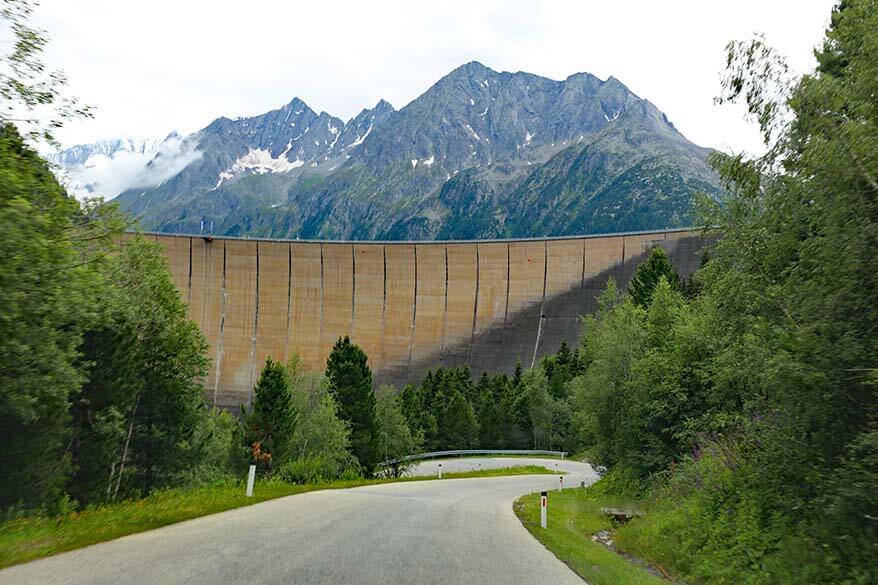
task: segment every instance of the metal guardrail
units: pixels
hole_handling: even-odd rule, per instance
[[[447,457],[473,455],[545,455],[560,456],[563,460],[567,453],[563,451],[537,450],[501,450],[479,449],[474,449],[470,450],[454,450],[430,452],[406,456],[399,459],[386,461],[379,464],[381,467],[398,464],[402,462],[406,462],[443,457]]]

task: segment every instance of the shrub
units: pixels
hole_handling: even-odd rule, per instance
[[[278,477],[285,482],[295,484],[313,484],[336,480],[352,480],[362,477],[361,469],[353,455],[343,458],[335,458],[316,456],[309,456],[289,461],[281,466],[277,473]]]

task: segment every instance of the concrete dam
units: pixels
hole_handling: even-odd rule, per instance
[[[376,383],[401,385],[419,381],[429,369],[468,365],[476,376],[484,370],[511,373],[517,360],[527,367],[536,364],[542,356],[556,352],[562,341],[576,344],[581,328],[580,315],[592,313],[609,277],[624,287],[653,246],[663,246],[682,277],[697,269],[704,240],[699,232],[684,229],[655,232],[537,239],[433,242],[350,242],[288,241],[154,234],[143,234],[164,246],[175,285],[210,344],[211,369],[204,383],[210,404],[234,410],[252,399],[252,390],[267,357],[285,361],[296,352],[305,368],[321,371],[337,337],[347,335],[367,352]]]

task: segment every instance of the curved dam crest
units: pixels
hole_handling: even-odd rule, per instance
[[[253,387],[267,357],[285,361],[296,352],[307,369],[322,370],[336,338],[347,335],[367,352],[376,385],[418,382],[429,369],[467,365],[477,376],[482,370],[512,372],[517,360],[530,367],[544,356],[556,352],[562,341],[577,342],[581,327],[580,315],[591,314],[610,276],[624,287],[653,246],[663,246],[682,277],[698,268],[704,237],[695,230],[669,230],[653,232],[519,240],[424,242],[336,242],[263,240],[146,233],[144,237],[155,240],[165,248],[173,280],[209,343],[210,371],[204,382],[209,404],[234,410],[251,401]]]

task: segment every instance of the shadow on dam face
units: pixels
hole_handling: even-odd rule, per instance
[[[637,266],[645,260],[654,245],[659,245],[666,250],[681,277],[687,277],[700,266],[700,253],[705,244],[701,236],[689,236],[672,240],[652,240],[646,248],[636,248],[633,255],[595,274],[584,272],[580,282],[564,290],[534,301],[503,320],[475,333],[469,341],[458,342],[439,348],[429,355],[416,361],[412,361],[406,369],[387,369],[378,373],[378,383],[401,385],[420,381],[428,371],[441,367],[469,367],[474,378],[483,371],[512,374],[518,361],[526,368],[539,364],[542,357],[556,353],[563,341],[574,346],[578,343],[582,328],[582,317],[596,312],[599,295],[604,292],[611,277],[623,292],[636,271]]]
[[[173,280],[210,345],[211,370],[204,382],[209,403],[234,410],[252,399],[252,389],[267,357],[285,361],[295,352],[307,369],[322,370],[334,341],[347,334],[368,353],[376,385],[417,383],[430,368],[468,366],[475,377],[482,371],[511,373],[517,361],[528,367],[557,350],[563,340],[575,345],[581,332],[581,315],[592,314],[609,278],[613,278],[623,290],[641,262],[656,245],[664,248],[682,277],[697,269],[705,239],[694,231],[672,230],[656,232],[563,238],[466,242],[301,242],[145,234],[165,248]]]

